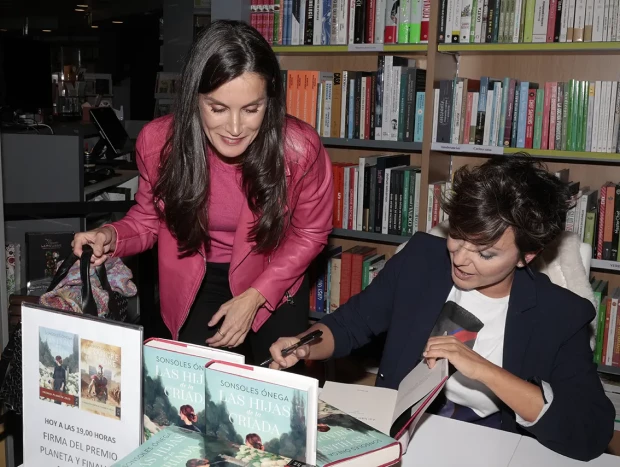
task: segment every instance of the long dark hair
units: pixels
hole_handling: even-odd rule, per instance
[[[155,206],[179,244],[179,252],[183,255],[196,252],[202,244],[209,242],[207,208],[210,180],[205,148],[209,143],[202,128],[199,104],[199,94],[211,93],[222,85],[246,73],[255,73],[264,79],[268,98],[264,117],[258,134],[243,156],[242,169],[243,188],[251,210],[257,219],[252,228],[248,240],[256,243],[254,251],[265,253],[274,250],[284,233],[287,193],[283,138],[286,110],[281,71],[276,57],[267,41],[253,28],[241,21],[218,20],[199,36],[191,48],[183,68],[175,106],[173,128],[161,153],[162,162],[158,180],[154,188]],[[157,201],[163,201],[163,212]]]

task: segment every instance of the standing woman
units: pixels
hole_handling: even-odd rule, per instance
[[[92,244],[95,264],[100,264],[110,256],[131,256],[158,245],[161,314],[174,339],[217,347],[238,347],[247,340],[250,348],[243,349],[249,364],[269,358],[269,345],[280,336],[297,334],[307,328],[308,285],[303,277],[309,265],[326,244],[332,225],[333,190],[330,160],[315,130],[306,123],[286,115],[285,92],[277,59],[270,46],[254,28],[238,21],[216,21],[194,43],[182,71],[177,101],[173,115],[157,119],[145,126],[136,143],[136,158],[141,177],[135,204],[122,220],[95,230],[74,235],[74,253],[81,255],[83,244]]]

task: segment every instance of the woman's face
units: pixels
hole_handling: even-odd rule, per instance
[[[265,114],[267,103],[267,95],[265,83],[261,76],[251,73],[244,74],[221,86],[211,93],[199,95],[201,117],[203,129],[210,142],[220,156],[227,158],[235,158],[243,154],[259,132]]]
[[[524,266],[519,256],[519,252],[516,245],[513,230],[509,227],[494,245],[481,247],[463,240],[459,240],[449,237],[447,243],[452,265],[452,278],[456,286],[465,290],[477,289],[481,293],[493,298],[500,298],[509,295],[512,283],[515,268]],[[532,252],[524,256],[528,263],[536,256]]]

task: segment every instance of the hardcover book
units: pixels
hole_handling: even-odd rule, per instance
[[[24,303],[22,307],[22,365],[24,465],[83,465],[107,467],[139,447],[142,437],[142,420],[141,405],[142,327],[60,311]]]
[[[218,427],[207,420],[205,408],[205,382],[204,368],[206,363],[214,359],[222,360],[241,364],[245,363],[245,356],[231,352],[164,339],[149,339],[143,346],[143,376],[144,438],[147,439],[167,426],[175,425],[198,432],[214,435]]]
[[[74,236],[74,232],[48,232],[42,233],[28,232],[25,235],[26,247],[26,281],[45,279],[51,280],[55,273],[57,263],[64,260],[71,252],[71,243]]]
[[[178,427],[170,426],[157,433],[137,449],[111,467],[190,467],[209,466],[228,467],[270,467],[275,466],[312,467],[307,464],[284,457],[278,456],[261,449],[257,449],[248,444],[237,444],[223,439],[205,435]]]
[[[421,361],[400,383],[398,390],[386,388],[336,383],[330,381],[326,382],[321,393],[322,400],[369,425],[384,434],[393,437],[401,443],[403,453],[406,452],[410,438],[420,418],[444,386],[448,378],[448,361],[444,359],[439,359],[433,369],[429,369],[425,361]]]
[[[213,361],[205,368],[207,410],[209,422],[217,426],[216,435],[236,444],[250,443],[269,452],[313,465],[316,460],[318,380],[290,373],[277,371],[260,367],[240,365],[225,362]]]
[[[322,467],[329,467],[337,465],[342,467],[367,465],[371,466],[386,466],[396,464],[401,458],[401,446],[399,442],[375,429],[352,416],[320,400],[318,406],[317,443],[317,466]]]

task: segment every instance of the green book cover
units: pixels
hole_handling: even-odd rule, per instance
[[[524,0],[526,3],[525,10],[524,31],[523,42],[527,43],[531,43],[533,40],[533,30],[534,26],[535,12],[536,0]]]
[[[176,425],[199,432],[214,434],[218,427],[208,426],[205,409],[208,402],[205,398],[204,366],[210,359],[205,357],[188,354],[193,353],[192,348],[201,346],[187,346],[177,343],[178,351],[167,350],[151,346],[148,342],[143,348],[143,401],[144,423],[144,438],[147,439],[167,426]],[[238,363],[244,363],[244,356],[210,349],[204,349],[204,353],[212,353],[214,358],[224,359],[228,358]],[[164,345],[172,341],[162,340],[151,340],[152,345]]]
[[[250,437],[262,445],[266,451],[305,462],[312,459],[313,455],[307,451],[308,438],[306,421],[310,415],[308,409],[309,405],[308,392],[280,385],[209,368],[205,368],[206,398],[209,402],[207,408],[210,424],[226,426],[226,431],[216,427],[216,435],[238,444],[242,444]]]
[[[587,143],[588,121],[589,104],[590,88],[590,83],[591,82],[587,81],[582,82],[583,86],[582,92],[583,94],[582,120],[582,128],[580,145],[579,150],[585,152]]]
[[[535,113],[534,130],[533,149],[541,149],[542,133],[542,125],[544,105],[544,89],[541,88],[536,91]]]
[[[210,467],[265,467],[280,466],[311,467],[306,464],[270,453],[261,449],[257,449],[247,444],[238,444],[211,436],[204,435],[178,427],[168,427],[156,434],[123,459],[113,464],[112,467],[197,467],[201,466]]]
[[[317,438],[317,467],[323,467],[329,465],[336,465],[346,459],[371,453],[375,458],[359,459],[360,463],[355,465],[391,465],[400,458],[401,447],[398,441],[378,431],[361,421],[320,400],[319,401],[318,411]]]
[[[409,43],[410,28],[411,28],[410,20],[412,3],[413,0],[400,0],[399,13],[397,42],[400,44],[404,44]]]
[[[415,18],[416,20],[411,20],[409,30],[408,42],[414,44],[420,43],[421,37],[421,18],[422,6],[423,0],[410,0],[411,9],[410,14],[410,18]],[[418,17],[418,12],[420,14]]]

